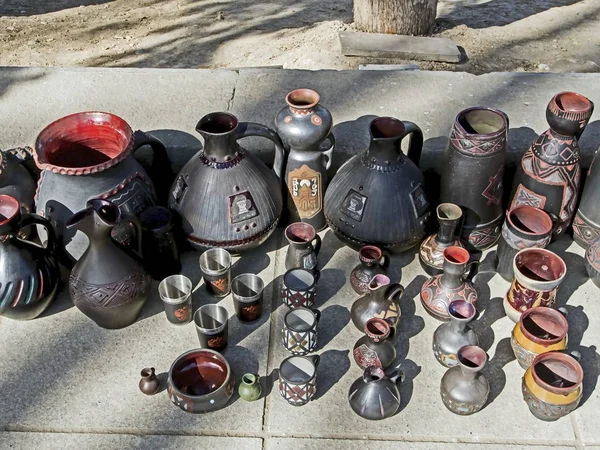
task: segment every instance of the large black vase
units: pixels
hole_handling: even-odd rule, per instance
[[[491,247],[497,242],[500,236],[504,210],[502,203],[503,193],[503,184],[508,126],[508,117],[500,110],[488,108],[474,107],[462,111],[458,114],[453,125],[441,167],[440,201],[444,203],[454,203],[463,209],[462,239],[476,249],[481,250]]]
[[[286,97],[287,106],[280,110],[275,119],[275,126],[288,152],[284,179],[287,189],[287,205],[290,222],[300,222],[310,223],[318,232],[327,226],[323,210],[323,199],[328,180],[327,171],[331,164],[335,140],[330,131],[333,123],[331,113],[319,103],[320,97],[316,91],[309,89],[298,89],[289,93]]]
[[[133,214],[122,213],[117,205],[105,200],[96,199],[87,202],[87,208],[74,214],[67,222],[67,228],[76,228],[87,235],[90,243],[82,256],[72,269],[69,281],[69,292],[76,307],[100,326],[111,329],[122,328],[135,322],[149,294],[152,278],[147,274],[138,258],[126,251],[111,238],[112,229],[123,221],[128,221],[133,224],[136,231],[138,250],[141,246],[141,226]]]
[[[523,205],[537,207],[558,217],[558,223],[552,234],[559,235],[569,226],[575,214],[578,200],[581,175],[580,160],[580,152],[578,141],[593,112],[593,103],[582,95],[572,92],[561,92],[552,98],[546,109],[546,118],[550,128],[540,135],[531,145],[523,157],[513,185],[513,194],[510,209]],[[587,210],[588,200],[583,205],[583,211]],[[585,219],[585,214],[579,218]],[[575,235],[581,234],[576,230]],[[577,226],[582,227],[584,222]]]
[[[56,240],[52,226],[47,220],[39,216],[31,214],[21,214],[21,203],[16,199],[7,195],[0,195],[0,315],[14,320],[26,320],[35,318],[45,310],[55,297],[59,282],[60,273],[57,260],[54,255],[56,250]],[[46,227],[48,237],[45,248],[31,242],[22,240],[17,237],[23,229],[35,224]]]
[[[356,250],[365,245],[374,245],[392,252],[402,252],[418,244],[424,235],[424,225],[428,212],[429,205],[423,188],[424,178],[418,167],[423,141],[422,133],[419,127],[413,123],[389,117],[381,117],[373,120],[370,125],[371,140],[368,148],[361,154],[354,156],[342,166],[332,180],[325,195],[325,216],[328,224],[338,238]],[[409,135],[412,135],[406,157],[402,152],[400,147],[402,139]]]
[[[265,241],[276,228],[282,211],[282,196],[280,178],[284,160],[282,143],[276,133],[263,125],[239,121],[236,117],[228,113],[217,112],[205,116],[197,123],[196,130],[204,137],[204,148],[184,166],[174,183],[169,198],[169,207],[181,215],[183,230],[189,243],[198,250],[219,247],[237,253],[256,247]],[[238,144],[237,140],[249,136],[260,136],[271,140],[275,145],[274,170],[270,170],[265,164]]]

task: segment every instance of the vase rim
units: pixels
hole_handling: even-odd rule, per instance
[[[239,120],[235,115],[227,112],[213,112],[202,117],[198,122],[195,128],[197,132],[204,135],[217,136],[227,135],[233,133],[238,128]]]
[[[540,354],[532,361],[531,368],[532,375],[536,383],[544,389],[556,394],[567,394],[577,389],[583,383],[583,370],[579,362],[571,355],[557,351],[553,351]],[[569,367],[575,376],[575,380],[567,380],[574,384],[568,387],[559,387],[551,385],[542,379],[537,370],[537,365],[550,360],[557,361]],[[549,370],[553,370],[549,368],[545,365]],[[566,377],[560,377],[564,379]]]
[[[537,248],[526,248],[518,252],[515,256],[513,262],[513,269],[515,273],[515,278],[521,278],[520,282],[533,282],[540,288],[535,290],[549,290],[560,284],[566,275],[567,271],[566,264],[563,259],[553,252],[547,249]],[[531,261],[535,262],[541,258],[545,258],[547,263],[541,263],[540,270],[551,273],[552,278],[544,278],[536,272],[536,267]],[[527,268],[527,272],[536,275],[536,279],[523,273],[523,268]]]
[[[170,368],[168,374],[168,381],[173,390],[180,396],[184,398],[186,397],[195,399],[204,398],[226,389],[226,388],[231,377],[231,369],[229,363],[225,357],[215,350],[201,348],[197,348],[185,352],[175,359]],[[216,389],[208,394],[200,395],[187,394],[181,391],[179,387],[175,383],[173,379],[173,373],[180,363],[189,359],[195,359],[202,356],[208,359],[214,359],[223,365],[226,373],[222,384]]]
[[[365,334],[370,338],[377,341],[383,340],[389,337],[391,330],[390,325],[383,319],[374,317],[367,320],[365,324]]]
[[[530,340],[538,344],[551,345],[559,342],[567,336],[568,330],[568,322],[564,315],[560,312],[552,308],[541,306],[528,309],[521,314],[518,325],[519,325],[523,334]],[[540,316],[544,315],[549,316],[551,321],[556,324],[562,329],[559,335],[550,339],[544,339],[531,333],[529,329],[527,328],[525,320],[529,317],[539,327],[546,331],[532,316],[536,316]]]
[[[475,306],[471,303],[465,300],[461,299],[457,299],[450,302],[448,306],[448,313],[455,321],[464,322],[469,322],[474,318],[476,314],[476,310]]]
[[[440,203],[436,208],[437,218],[442,221],[448,220],[449,221],[459,220],[462,216],[462,209],[457,205],[453,203]],[[447,216],[445,217],[441,216],[443,212]]]
[[[478,136],[489,137],[497,136],[506,132],[507,122],[506,114],[500,110],[495,108],[479,106],[472,106],[474,107],[467,108],[459,112],[456,117],[454,126],[460,129],[461,133]],[[477,132],[472,132],[465,128],[461,122],[462,119],[467,117],[467,115],[474,112],[480,112],[493,114],[502,120],[502,126],[498,127],[498,129],[487,133]]]
[[[578,93],[570,91],[563,91],[555,94],[551,100],[551,103],[559,110],[564,113],[571,112],[588,112],[592,107],[592,102],[586,97]],[[563,102],[568,99],[568,106]]]
[[[468,345],[460,348],[457,353],[457,359],[459,364],[463,369],[468,371],[475,372],[481,370],[484,366],[487,360],[487,356],[484,350],[478,346],[472,345]]]
[[[383,274],[378,274],[374,276],[373,276],[370,281],[368,287],[370,291],[374,291],[382,287],[389,285],[391,281],[389,277]]]
[[[371,263],[376,261],[380,259],[383,255],[382,251],[379,247],[371,245],[367,245],[359,248],[359,259],[362,261]]]
[[[443,255],[445,262],[455,265],[461,265],[469,263],[470,256],[469,252],[465,249],[461,247],[455,246],[450,246],[443,250]]]
[[[539,208],[527,205],[521,205],[512,209],[507,213],[506,218],[511,225],[513,227],[521,233],[531,236],[542,236],[551,232],[553,228],[553,223],[550,215],[543,210]],[[516,223],[516,219],[525,225],[523,218],[532,218],[535,223],[533,225],[538,225],[542,229],[539,231],[532,230],[533,226],[529,226],[525,229]],[[524,213],[524,217],[519,217],[519,213]]]
[[[20,205],[17,199],[9,195],[3,194],[0,197],[0,226],[7,224],[11,221],[19,214],[20,210]]]
[[[286,103],[294,110],[311,110],[318,104],[320,100],[320,96],[318,92],[312,89],[306,88],[300,88],[292,91],[287,94],[285,98]]]
[[[287,240],[291,243],[297,243],[299,244],[312,242],[316,236],[316,231],[314,227],[308,223],[302,222],[296,222],[291,224],[286,227],[284,233]]]
[[[393,140],[398,139],[404,136],[406,128],[403,122],[397,118],[386,116],[381,117],[377,117],[372,120],[369,125],[369,129],[372,140]]]
[[[134,142],[133,131],[127,122],[115,114],[99,111],[84,111],[62,117],[48,124],[37,136],[33,152],[33,157],[38,169],[47,170],[64,175],[76,176],[87,175],[101,172],[116,165],[125,159],[133,151]],[[78,164],[53,161],[57,150],[61,149],[61,144],[78,145],[82,147],[76,151],[82,151],[84,147],[102,154],[108,159],[92,165]],[[104,135],[97,138],[105,140],[104,144],[112,148],[95,149],[82,142],[78,142],[80,135],[85,135],[81,128],[94,126],[112,129],[112,136]],[[112,137],[112,141],[107,140]]]

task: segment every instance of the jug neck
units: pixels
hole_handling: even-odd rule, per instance
[[[368,286],[370,295],[373,301],[378,301],[384,299],[387,289],[390,284],[390,280],[386,275],[378,274],[373,277]]]
[[[400,150],[400,144],[403,137],[391,137],[389,138],[372,138],[367,153],[368,162],[381,166],[388,166],[396,164],[401,161],[404,157],[403,153]]]
[[[83,232],[89,237],[91,247],[99,243],[106,241],[113,242],[110,236],[112,229],[120,223],[121,213],[118,207],[109,201],[98,199],[94,199],[87,202],[87,208],[74,214],[68,221],[66,225],[68,229],[73,228]]]
[[[209,162],[230,162],[237,156],[239,148],[237,143],[238,119],[231,114],[225,113],[212,113],[203,117],[197,124],[196,129],[204,139],[204,144],[203,155]]]

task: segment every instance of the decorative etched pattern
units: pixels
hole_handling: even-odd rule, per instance
[[[289,172],[288,177],[288,188],[294,205],[298,212],[300,218],[309,218],[313,217],[322,210],[323,197],[321,177],[320,173],[312,169],[306,165],[302,166]]]
[[[586,258],[591,267],[595,269],[596,271],[600,271],[600,241],[596,240],[589,247],[586,252]]]
[[[544,208],[546,201],[546,197],[537,193],[526,188],[521,184],[520,184],[517,189],[511,206],[511,210],[517,206],[524,205],[536,207],[540,209]]]
[[[449,410],[456,414],[461,415],[468,415],[473,414],[481,410],[487,401],[487,397],[483,402],[479,403],[467,403],[459,402],[454,399],[447,394],[444,390],[441,390],[441,397],[444,404]]]
[[[372,366],[380,368],[383,368],[381,361],[376,352],[370,348],[365,344],[363,344],[353,350],[354,359],[361,368],[365,369]]]
[[[495,221],[488,225],[483,227],[473,229],[469,231],[465,229],[463,232],[467,234],[466,238],[470,244],[479,249],[484,249],[489,247],[496,243],[500,237],[501,229],[502,215],[495,220]]]
[[[463,134],[462,131],[455,126],[451,129],[450,138],[451,144],[458,150],[464,153],[480,156],[483,155],[490,156],[504,150],[506,146],[506,132],[504,131],[489,138],[474,139],[472,134]]]
[[[503,192],[503,181],[504,165],[501,165],[495,175],[489,178],[489,183],[485,190],[483,191],[482,195],[488,200],[487,205],[490,206],[493,204],[498,205],[501,203]]]
[[[563,405],[547,403],[535,397],[527,385],[524,377],[523,376],[522,387],[522,391],[523,397],[533,415],[539,419],[547,421],[554,421],[570,413],[576,409],[581,399],[581,395],[572,403]]]
[[[444,249],[450,246],[456,246],[464,248],[464,246],[460,239],[455,239],[453,243],[440,247],[436,241],[436,233],[427,237],[421,244],[419,255],[423,263],[441,270],[444,262],[443,253]]]
[[[557,289],[557,287],[549,291],[538,291],[529,289],[524,286],[515,279],[513,281],[507,294],[507,299],[511,307],[519,312],[523,312],[531,308],[539,306],[544,306],[552,308],[554,306]]]
[[[281,291],[282,300],[287,306],[293,309],[301,307],[311,308],[314,304],[316,296],[316,282],[315,285],[309,289],[305,291],[298,291],[288,288],[284,286]]]
[[[600,235],[600,230],[598,230],[594,227],[586,222],[578,211],[574,218],[573,225],[573,231],[575,240],[580,240],[581,244],[588,245],[595,239]]]
[[[284,327],[282,330],[282,340],[284,347],[294,355],[305,355],[311,352],[315,349],[317,342],[317,335],[316,330],[312,329],[304,332],[298,332],[290,330]]]
[[[502,236],[506,242],[508,244],[514,249],[521,250],[527,248],[545,248],[549,244],[551,239],[551,234],[544,238],[535,240],[522,238],[523,237],[518,236],[511,231],[505,222],[502,228]]]
[[[453,353],[448,353],[444,352],[440,345],[439,345],[434,341],[433,345],[433,349],[434,355],[438,361],[447,367],[453,367],[458,365],[457,355]]]
[[[525,369],[529,368],[537,354],[531,352],[527,350],[519,344],[515,337],[514,332],[512,332],[510,341],[512,349],[520,366]]]
[[[316,377],[314,377],[307,383],[298,384],[290,383],[281,378],[279,380],[279,390],[282,397],[289,403],[294,406],[301,406],[306,404],[309,402],[316,392]]]
[[[101,285],[91,284],[80,278],[74,269],[70,276],[69,291],[74,303],[97,308],[100,307],[116,307],[127,303],[135,299],[146,295],[151,285],[151,277],[142,270],[140,265],[140,268],[124,278],[113,283]]]
[[[442,320],[446,320],[449,318],[448,311],[448,305],[455,300],[464,300],[474,305],[477,300],[477,292],[471,283],[465,282],[457,288],[453,289],[446,288],[441,282],[442,275],[438,275],[426,281],[422,286],[420,294],[421,301],[426,310],[432,315]]]

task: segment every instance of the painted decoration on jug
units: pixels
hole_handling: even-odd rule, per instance
[[[322,210],[322,187],[321,174],[306,165],[302,166],[289,172],[288,177],[288,187],[300,218],[309,218],[313,217]]]

